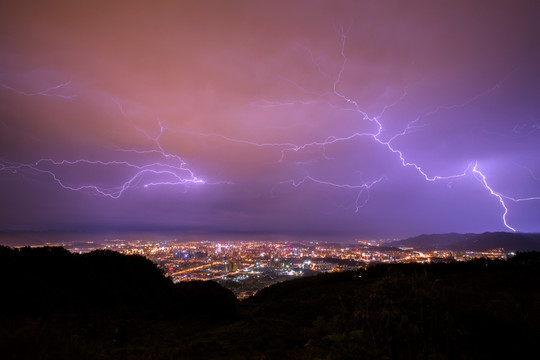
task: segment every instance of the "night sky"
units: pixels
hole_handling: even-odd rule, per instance
[[[314,1],[20,1],[3,1],[0,6],[0,230],[165,231],[186,234],[268,234],[297,236],[362,237],[403,237],[426,233],[499,231],[540,232],[540,6],[537,1]]]

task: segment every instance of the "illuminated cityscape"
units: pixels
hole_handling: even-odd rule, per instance
[[[409,248],[387,246],[384,242],[358,240],[354,243],[346,244],[317,241],[228,241],[224,242],[210,241],[182,241],[124,240],[116,239],[105,242],[103,248],[130,255],[134,254],[145,256],[156,264],[175,282],[198,280],[214,280],[232,291],[241,299],[254,295],[259,290],[275,283],[299,277],[315,275],[321,273],[355,270],[379,263],[401,263],[416,262],[420,263],[439,262],[466,261],[476,257],[495,259],[506,259],[508,254],[504,249],[493,249],[489,251],[453,251],[449,250],[421,251]],[[63,243],[49,245],[62,245],[74,252],[85,252],[97,248],[88,243],[83,247]]]

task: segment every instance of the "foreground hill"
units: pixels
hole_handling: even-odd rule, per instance
[[[12,249],[0,246],[0,278],[2,293],[0,300],[3,309],[9,308],[11,312],[24,313],[30,310],[36,312],[54,312],[77,311],[84,307],[109,310],[114,309],[126,310],[133,309],[139,311],[150,310],[184,311],[184,307],[190,305],[190,311],[212,313],[216,307],[220,306],[219,312],[234,313],[236,298],[231,292],[212,282],[196,282],[174,285],[154,263],[142,256],[128,256],[108,250],[98,250],[84,254],[74,254],[60,247],[52,247]],[[202,307],[208,303],[209,308]],[[188,296],[199,297],[193,299]]]
[[[415,237],[393,242],[390,245],[398,247],[411,247],[417,249],[430,250],[485,251],[496,248],[503,248],[509,251],[540,251],[540,234],[513,233],[503,232],[487,232],[480,234],[471,234],[473,233],[461,234],[457,233],[420,235]]]
[[[81,255],[72,254],[60,248],[20,249],[0,248],[1,283],[0,350],[3,359],[281,359],[445,359],[524,358],[528,351],[534,351],[540,332],[540,253],[522,253],[507,261],[476,260],[464,263],[421,265],[381,265],[355,272],[327,274],[280,283],[265,289],[246,301],[238,303],[229,291],[212,282],[198,282],[174,285],[148,260],[137,256],[126,256],[104,250]]]

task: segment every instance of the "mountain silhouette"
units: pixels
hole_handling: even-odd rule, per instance
[[[497,248],[503,248],[508,251],[540,251],[540,234],[515,233],[501,232],[487,232],[480,234],[474,234],[470,233],[462,234],[457,233],[439,234],[425,234],[390,243],[390,245],[398,247],[411,247],[416,249],[429,250],[485,251]]]
[[[447,264],[380,264],[356,271],[324,274],[287,281],[266,288],[250,298],[238,303],[232,292],[211,281],[174,284],[151,262],[143,257],[100,250],[85,254],[73,254],[64,249],[51,247],[13,249],[0,246],[0,285],[2,289],[0,320],[0,351],[3,359],[336,359],[453,359],[524,358],[535,350],[540,331],[540,252],[520,253],[506,261],[481,259]]]

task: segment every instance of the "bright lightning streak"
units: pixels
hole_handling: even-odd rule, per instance
[[[127,189],[134,187],[140,184],[146,175],[163,177],[173,179],[169,181],[152,181],[144,183],[143,187],[147,187],[157,185],[177,185],[200,184],[206,184],[207,182],[194,176],[190,170],[176,166],[160,163],[153,163],[141,166],[125,161],[93,161],[82,159],[71,161],[64,160],[60,161],[55,161],[51,159],[40,159],[34,164],[10,163],[4,162],[0,164],[0,171],[8,171],[15,173],[26,170],[39,174],[48,175],[58,184],[64,189],[76,191],[86,190],[90,190],[100,195],[114,199],[118,199]],[[118,186],[114,187],[104,187],[96,185],[76,185],[70,184],[61,178],[58,174],[51,170],[40,168],[44,162],[53,165],[57,168],[68,165],[78,165],[83,164],[97,166],[121,166],[136,169],[136,173],[127,180]],[[181,172],[188,172],[183,176]]]
[[[499,193],[494,191],[487,183],[485,175],[480,171],[478,169],[478,163],[475,163],[473,170],[472,170],[476,177],[484,187],[485,189],[489,191],[491,195],[495,196],[499,201],[501,205],[504,209],[503,217],[502,218],[505,226],[509,229],[515,232],[516,232],[516,229],[507,224],[506,216],[508,213],[508,209],[503,199],[504,196]]]
[[[385,111],[399,103],[407,94],[406,90],[400,99],[389,105],[384,106],[379,116],[371,117],[359,106],[358,102],[341,92],[339,87],[345,72],[348,59],[345,52],[346,34],[341,26],[340,31],[340,40],[341,44],[340,53],[342,60],[341,66],[332,84],[332,94],[350,106],[345,108],[333,104],[329,105],[345,111],[353,111],[359,114],[361,121],[368,121],[375,124],[376,128],[374,132],[353,133],[345,137],[328,136],[324,141],[315,141],[303,144],[279,143],[257,143],[246,140],[236,139],[217,134],[198,134],[204,136],[216,136],[228,141],[252,145],[260,147],[279,147],[281,152],[280,163],[285,160],[287,152],[298,152],[310,147],[323,147],[323,153],[326,146],[339,142],[351,140],[360,137],[369,137],[386,148],[392,153],[397,155],[402,166],[414,168],[426,181],[432,182],[442,180],[455,180],[468,176],[471,172],[475,177],[489,193],[497,198],[504,210],[502,221],[505,227],[513,231],[517,230],[508,224],[506,217],[509,212],[504,200],[509,200],[514,202],[540,200],[540,197],[514,198],[504,195],[495,191],[488,185],[486,177],[478,168],[478,162],[472,162],[467,165],[462,173],[447,175],[429,175],[419,164],[407,160],[403,152],[391,144],[398,138],[409,134],[416,129],[427,126],[429,124],[417,124],[422,120],[439,112],[462,108],[495,90],[501,87],[499,83],[494,86],[462,103],[445,106],[438,106],[433,110],[419,116],[408,123],[404,129],[387,140],[381,139],[384,124],[379,120],[383,116]],[[308,180],[323,185],[340,188],[355,189],[360,189],[356,201],[356,212],[366,203],[367,199],[361,205],[357,204],[363,191],[368,191],[374,185],[381,181],[385,176],[373,182],[359,185],[339,184],[314,178],[306,175],[301,181],[288,180],[280,183],[289,183],[296,187],[300,186]],[[272,101],[262,102],[260,106],[272,107],[287,106],[298,104],[308,105],[316,101]],[[321,74],[327,77],[319,65],[314,59],[313,53],[307,49],[313,63]],[[313,94],[291,80],[285,79],[307,94]]]
[[[189,168],[187,163],[178,155],[167,152],[161,143],[161,139],[166,129],[158,117],[159,133],[155,136],[151,136],[144,130],[134,124],[133,127],[144,134],[153,144],[153,148],[144,150],[128,149],[120,149],[120,151],[138,154],[136,161],[109,161],[84,159],[68,160],[56,160],[49,158],[42,158],[33,163],[22,163],[0,160],[0,171],[5,171],[13,173],[22,173],[27,172],[51,177],[58,185],[65,189],[75,191],[90,191],[96,194],[114,199],[120,198],[126,190],[137,187],[147,188],[160,185],[176,185],[233,184],[227,181],[219,181],[215,182],[204,180],[195,175],[194,171]],[[97,171],[101,169],[110,168],[125,170],[129,169],[133,172],[128,178],[116,186],[109,187],[91,184],[76,185],[65,180],[65,176],[60,176],[60,172],[72,169],[75,173],[79,166],[91,167]],[[57,96],[48,93],[53,90],[66,86],[71,82],[68,82],[34,94],[21,93],[30,97],[34,95]],[[159,162],[149,162],[144,155],[153,154],[160,156],[163,161]],[[127,118],[124,108],[120,106],[121,113]]]
[[[117,103],[124,118],[130,121],[133,128],[142,133],[151,144],[149,149],[116,149],[121,152],[129,152],[137,155],[137,161],[109,161],[82,159],[66,160],[40,159],[34,163],[17,163],[0,160],[0,170],[14,173],[27,171],[38,174],[49,176],[64,189],[76,191],[87,190],[112,199],[118,199],[129,189],[137,187],[145,188],[165,185],[232,184],[226,181],[212,182],[199,178],[183,158],[166,150],[161,141],[167,130],[158,116],[157,121],[159,128],[157,135],[150,135],[148,131],[136,125],[130,118],[121,104]],[[250,146],[275,148],[281,154],[277,162],[284,163],[290,153],[303,151],[312,148],[321,148],[326,159],[325,147],[359,138],[369,138],[396,156],[401,166],[412,168],[427,181],[431,182],[443,180],[449,181],[463,178],[472,174],[489,194],[496,197],[504,210],[502,220],[504,226],[513,231],[517,230],[507,223],[508,208],[505,201],[517,202],[539,200],[540,197],[514,198],[495,191],[488,183],[486,176],[479,169],[478,161],[469,163],[461,173],[446,175],[431,175],[417,163],[407,159],[406,155],[393,144],[395,140],[428,125],[425,119],[440,112],[464,107],[500,87],[498,84],[460,104],[438,106],[428,112],[418,116],[407,124],[403,130],[388,138],[383,138],[383,124],[382,119],[386,111],[396,105],[407,96],[407,92],[394,102],[385,106],[377,116],[370,116],[361,107],[357,101],[344,93],[341,89],[342,82],[345,76],[348,60],[345,49],[347,40],[347,35],[343,28],[339,30],[341,64],[327,92],[320,94],[308,90],[290,79],[280,76],[284,80],[292,84],[306,95],[320,97],[312,100],[273,101],[263,100],[251,104],[256,107],[271,108],[298,105],[309,106],[316,103],[324,102],[331,107],[346,111],[351,111],[358,114],[360,120],[373,124],[371,131],[352,133],[341,137],[330,135],[321,140],[299,144],[291,142],[267,142],[261,143],[214,133],[203,133],[187,131],[182,132],[199,136],[219,138],[226,141]],[[132,174],[117,186],[107,187],[94,184],[75,185],[68,182],[60,175],[61,169],[73,168],[78,166],[90,166],[96,168],[110,167],[131,169]],[[357,191],[356,202],[356,213],[368,202],[371,188],[387,177],[383,176],[376,180],[359,184],[343,184],[320,179],[307,174],[300,181],[290,180],[282,181],[277,184],[290,184],[294,187],[298,187],[309,181],[320,185]],[[28,97],[37,96],[57,97],[72,100],[76,95],[63,95],[56,92],[71,85],[70,81],[31,94],[1,83],[0,87]],[[322,69],[309,49],[303,48],[309,53],[311,61],[324,78],[331,79]],[[539,128],[538,123],[514,129],[517,133],[526,130],[535,131]],[[162,162],[149,162],[145,156],[149,154],[161,157]],[[335,97],[335,103],[321,98],[328,95]],[[362,194],[368,194],[362,202]],[[338,103],[346,104],[341,107]]]
[[[376,123],[378,129],[376,133],[370,135],[374,140],[382,145],[384,145],[393,153],[397,154],[403,167],[414,167],[427,181],[445,180],[449,180],[461,178],[467,175],[471,168],[471,164],[460,174],[445,176],[436,175],[430,176],[416,163],[407,161],[402,151],[396,148],[391,145],[392,141],[401,136],[408,134],[413,128],[417,127],[416,123],[423,118],[433,115],[440,111],[461,108],[466,106],[481,97],[500,87],[498,84],[482,93],[477,95],[463,103],[449,106],[439,106],[432,111],[423,115],[408,123],[402,132],[395,135],[387,141],[380,140],[380,135],[384,127],[377,117],[370,118],[367,113],[361,110],[357,102],[351,99],[338,91],[338,86],[344,73],[347,60],[345,52],[346,35],[342,27],[340,32],[341,44],[341,55],[343,59],[342,65],[336,79],[333,84],[333,90],[337,97],[352,105],[357,112],[361,115],[361,119],[370,121]],[[521,201],[539,200],[540,197],[531,197],[518,199],[506,196],[495,191],[488,185],[485,175],[479,169],[477,161],[471,171],[481,183],[485,189],[489,191],[491,195],[497,197],[504,210],[502,218],[505,227],[513,231],[517,230],[507,223],[506,215],[508,214],[508,209],[503,199],[508,199],[516,202]],[[355,134],[352,136],[336,139],[332,141],[347,140],[351,138],[355,135],[367,135],[365,134]],[[384,107],[383,113],[388,108]]]

